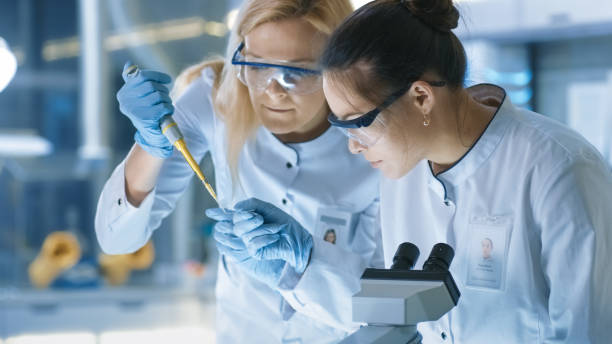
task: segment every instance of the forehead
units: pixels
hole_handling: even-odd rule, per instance
[[[249,32],[245,37],[245,54],[261,58],[280,60],[293,61],[308,60],[313,62],[317,60],[322,51],[325,40],[325,36],[304,19],[295,18],[261,24]]]
[[[323,90],[332,113],[340,119],[347,119],[354,115],[361,115],[371,110],[375,106],[350,89],[349,85],[342,84],[338,79],[333,77],[330,73],[323,73]]]

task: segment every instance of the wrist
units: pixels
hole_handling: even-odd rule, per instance
[[[298,273],[290,264],[286,263],[280,275],[278,283],[278,289],[287,291],[288,290],[294,290],[297,285],[301,279],[304,273]]]
[[[299,274],[303,274],[309,264],[312,253],[313,246],[313,242],[312,235],[309,234],[304,242],[303,250],[304,254],[299,256],[296,262],[295,271]]]
[[[162,159],[166,159],[172,155],[173,147],[172,145],[163,145],[157,146],[152,144],[148,142],[138,129],[134,135],[135,142],[139,145],[141,149],[145,151],[149,154],[155,157]],[[165,138],[164,136],[164,140],[167,141]]]

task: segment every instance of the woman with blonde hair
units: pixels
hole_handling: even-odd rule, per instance
[[[323,94],[318,59],[329,35],[353,9],[348,0],[249,0],[244,3],[230,37],[225,61],[207,61],[186,70],[178,77],[172,99],[165,85],[171,77],[155,71],[141,70],[136,77],[128,78],[124,69],[125,84],[117,94],[121,110],[137,129],[134,147],[108,180],[100,197],[96,217],[96,233],[102,249],[109,254],[130,253],[143,246],[164,218],[170,213],[194,174],[159,130],[160,118],[171,113],[184,135],[187,145],[198,162],[209,151],[215,168],[217,192],[222,206],[229,208],[236,203],[240,211],[213,209],[206,213],[216,221],[214,236],[221,254],[216,288],[217,304],[217,340],[221,343],[257,342],[325,343],[338,341],[357,327],[351,322],[350,297],[357,290],[359,277],[365,267],[382,265],[379,232],[375,224],[378,211],[378,177],[368,164],[344,149],[336,149],[344,139],[342,132],[327,123],[329,110]],[[288,242],[284,233],[295,228],[287,226],[253,238],[248,229],[254,223],[263,223],[262,215],[247,210],[269,207],[269,216],[290,215],[301,225]],[[257,250],[273,243],[282,243],[295,253],[268,259]],[[342,241],[333,245],[323,240],[324,233],[317,233],[325,221],[334,223]]]

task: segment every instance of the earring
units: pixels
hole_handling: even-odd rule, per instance
[[[424,120],[423,124],[426,128],[427,127],[430,125],[430,120],[425,114],[424,116]]]

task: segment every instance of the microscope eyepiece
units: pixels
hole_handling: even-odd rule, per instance
[[[448,270],[452,261],[454,257],[454,252],[453,248],[446,244],[442,243],[437,243],[439,244],[434,245],[430,254],[423,266],[423,271],[438,272],[444,272]]]
[[[411,270],[414,266],[420,254],[419,250],[417,246],[409,242],[405,242],[400,244],[393,258],[393,264],[390,269]]]

